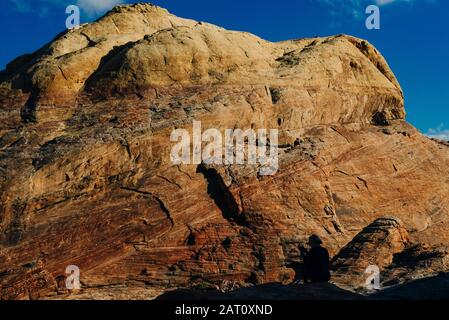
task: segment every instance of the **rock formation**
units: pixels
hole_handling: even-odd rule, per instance
[[[355,286],[364,287],[367,276],[365,272],[369,266],[377,266],[381,270],[392,263],[395,254],[403,251],[407,245],[408,241],[408,232],[402,227],[400,219],[390,218],[382,218],[378,219],[364,229],[347,245],[334,257],[333,268],[336,272],[333,275],[335,281],[337,277],[343,278],[338,282],[346,282]]]
[[[205,282],[219,283],[224,280],[247,284],[291,281],[294,273],[287,265],[298,260],[297,246],[312,233],[320,234],[333,257],[364,228],[380,217],[395,216],[401,220],[411,242],[431,246],[448,243],[447,225],[449,217],[449,150],[447,145],[428,139],[406,122],[402,89],[381,54],[366,41],[345,35],[271,43],[248,33],[229,31],[206,23],[178,18],[153,5],[138,4],[117,7],[97,21],[63,33],[35,53],[14,59],[0,75],[0,297],[4,299],[41,298],[64,293],[65,268],[69,265],[79,265],[83,290],[90,291],[124,288],[130,292],[137,288],[176,287]],[[172,165],[170,133],[177,128],[191,129],[193,120],[201,121],[203,128],[279,129],[279,171],[273,176],[260,176],[255,165]],[[398,236],[404,233],[397,228],[393,246],[382,247],[390,262],[391,255],[402,250]]]
[[[449,270],[449,252],[441,246],[430,246],[426,244],[410,242],[408,233],[399,219],[393,217],[379,218],[364,229],[333,258],[332,264],[334,281],[338,283],[364,290],[367,277],[366,271],[370,265],[379,267],[380,279],[383,288],[430,276]]]

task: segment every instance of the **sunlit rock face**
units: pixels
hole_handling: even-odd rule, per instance
[[[345,35],[271,43],[248,33],[230,31],[205,23],[176,17],[154,5],[139,4],[117,7],[96,22],[62,34],[33,54],[17,58],[0,75],[0,296],[5,299],[43,298],[60,294],[66,298],[65,269],[69,264],[80,267],[83,292],[97,298],[145,298],[167,288],[203,283],[219,285],[224,281],[242,285],[292,281],[295,273],[289,266],[298,261],[298,245],[305,242],[311,233],[319,234],[333,257],[364,228],[378,218],[392,215],[401,220],[401,227],[408,232],[408,241],[433,246],[448,243],[449,150],[447,145],[427,139],[405,121],[403,92],[382,55],[366,41]],[[173,165],[170,159],[172,130],[182,128],[191,131],[193,121],[201,121],[202,129],[277,129],[279,169],[274,175],[261,176],[257,165]],[[359,283],[348,276],[341,281],[355,286]]]

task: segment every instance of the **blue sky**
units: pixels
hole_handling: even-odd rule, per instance
[[[152,3],[166,8],[176,15],[209,22],[234,30],[248,31],[268,40],[275,41],[301,37],[322,36],[344,33],[364,38],[374,44],[386,58],[401,84],[405,93],[406,100],[407,120],[424,132],[442,138],[449,139],[449,1],[445,0],[278,0],[274,1],[262,0],[255,1],[233,0],[153,0]],[[36,50],[50,40],[65,28],[65,7],[69,4],[78,4],[82,10],[81,23],[93,21],[116,3],[128,3],[134,1],[118,0],[0,0],[0,70],[16,56]],[[365,9],[370,3],[379,5],[381,12],[381,30],[367,30],[365,26]]]

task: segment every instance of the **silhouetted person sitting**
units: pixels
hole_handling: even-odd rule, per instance
[[[329,254],[327,250],[322,246],[322,241],[317,235],[313,235],[309,237],[309,244],[311,249],[307,251],[304,247],[300,246],[299,249],[301,253],[301,256],[304,262],[304,266],[302,276],[304,283],[306,283],[310,280],[312,282],[327,282],[330,280],[329,261]]]

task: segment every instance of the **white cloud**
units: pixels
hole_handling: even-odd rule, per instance
[[[410,2],[410,0],[376,0],[376,4],[379,6],[381,6],[389,4],[396,2],[396,3],[399,2]]]
[[[449,141],[449,129],[445,129],[443,124],[441,124],[436,128],[431,128],[424,134],[427,136],[431,138],[434,138],[442,140]]]
[[[365,10],[367,6],[374,4],[381,7],[385,7],[394,4],[405,4],[412,5],[419,2],[433,3],[439,0],[309,0],[315,2],[317,1],[321,3],[329,6],[329,10],[332,15],[337,15],[344,14],[352,16],[355,18],[360,18],[365,17]]]
[[[321,2],[334,5],[340,5],[344,3],[344,4],[351,5],[368,5],[373,4],[373,0],[317,0]],[[382,6],[394,3],[407,2],[409,3],[421,1],[425,1],[429,2],[431,0],[375,0],[375,4],[379,6]]]
[[[86,13],[90,16],[95,16],[104,13],[119,4],[121,4],[124,2],[121,0],[77,0],[77,5]]]
[[[1,8],[4,8],[8,10],[24,13],[34,12],[40,15],[44,15],[50,11],[60,10],[63,16],[65,13],[65,7],[71,4],[77,4],[84,13],[91,17],[96,17],[111,9],[116,5],[124,3],[124,0],[52,0],[0,0]]]

